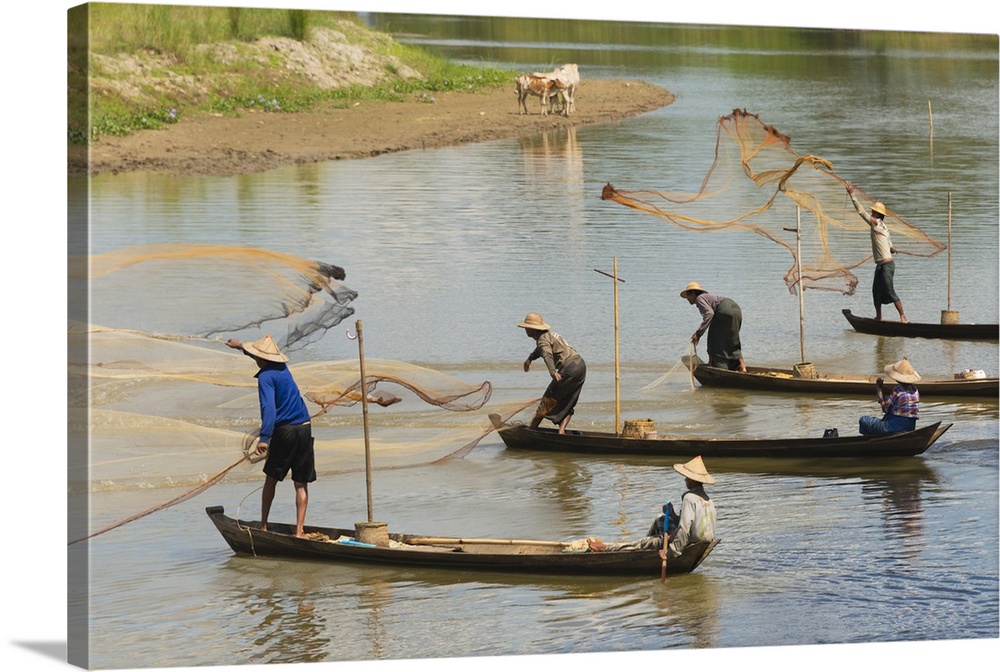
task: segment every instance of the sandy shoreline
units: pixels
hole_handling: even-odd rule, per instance
[[[126,137],[103,137],[91,145],[88,165],[87,148],[71,146],[68,153],[69,174],[139,172],[158,172],[177,175],[228,175],[256,173],[288,165],[367,157],[391,152],[437,147],[537,134],[550,129],[613,122],[670,105],[675,96],[666,89],[636,80],[583,80],[577,94],[575,114],[568,118],[557,115],[541,115],[538,98],[528,99],[529,114],[519,114],[517,99],[512,87],[481,93],[449,92],[435,95],[433,102],[412,101],[408,102],[363,101],[341,109],[328,104],[306,112],[290,113],[244,112],[239,118],[209,115],[183,120],[159,130],[145,130]]]

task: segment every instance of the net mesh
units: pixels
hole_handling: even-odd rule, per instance
[[[112,323],[71,320],[68,326],[68,396],[70,445],[87,452],[85,458],[70,460],[68,486],[71,493],[116,493],[95,503],[92,537],[188,499],[222,481],[260,483],[260,467],[247,460],[246,447],[259,428],[260,418],[254,360],[226,346],[223,339],[243,331],[243,341],[260,337],[260,326],[284,335],[282,349],[286,354],[312,342],[353,312],[350,302],[358,295],[338,282],[346,276],[338,266],[259,249],[208,245],[153,245],[71,260],[70,277],[89,279],[91,316],[107,317]],[[488,381],[469,383],[440,371],[400,361],[368,358],[365,363],[368,396],[376,429],[369,442],[375,469],[402,468],[464,455],[493,429],[485,413],[472,413],[490,402],[493,385]],[[288,365],[312,416],[318,474],[364,471],[364,416],[358,407],[362,386],[359,358],[318,361],[292,357]],[[110,503],[128,501],[124,508]]]
[[[687,193],[652,190],[619,190],[609,183],[604,187],[601,198],[659,217],[675,226],[692,231],[746,230],[764,237],[787,250],[794,261],[783,279],[793,294],[800,283],[805,288],[853,294],[859,281],[852,270],[871,259],[867,223],[857,214],[845,189],[847,181],[835,173],[829,160],[793,151],[790,138],[764,122],[757,115],[738,109],[718,120],[715,157],[697,192]],[[945,249],[945,245],[933,239],[889,207],[885,219],[898,254],[931,257]],[[856,188],[856,195],[867,211],[877,199]],[[801,241],[796,240],[795,228],[800,230]],[[801,278],[796,260],[798,256],[801,266]]]
[[[90,278],[92,322],[112,327],[129,328],[148,333],[214,338],[224,334],[239,336],[264,329],[271,330],[282,351],[293,352],[321,338],[325,332],[355,312],[350,304],[358,293],[339,282],[347,277],[343,267],[270,250],[247,247],[203,244],[160,244],[132,247],[84,258],[76,256],[70,260],[70,278]]]

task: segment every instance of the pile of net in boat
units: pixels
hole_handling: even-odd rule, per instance
[[[800,282],[797,257],[801,264],[801,287],[853,294],[858,282],[853,270],[871,258],[867,223],[858,216],[845,189],[848,180],[836,174],[829,160],[793,150],[790,138],[747,111],[738,109],[718,120],[714,160],[696,192],[689,193],[661,190],[625,190],[606,184],[601,198],[659,217],[675,226],[691,231],[710,232],[741,230],[758,234],[788,250],[794,261],[783,279],[793,294]],[[945,249],[945,244],[933,239],[888,206],[885,220],[898,254],[930,257]],[[856,186],[856,196],[868,212],[875,201],[893,202],[890,197],[871,196]],[[801,232],[801,255],[797,253],[796,228]]]

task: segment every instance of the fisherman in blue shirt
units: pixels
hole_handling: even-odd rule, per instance
[[[308,500],[308,483],[316,481],[313,441],[308,410],[296,384],[286,364],[288,357],[282,353],[270,334],[252,343],[244,343],[232,337],[225,344],[240,351],[254,359],[260,369],[256,374],[260,407],[261,423],[256,450],[250,457],[251,461],[257,461],[266,455],[263,471],[266,477],[262,492],[261,529],[266,531],[268,518],[277,483],[285,478],[290,470],[295,489],[296,515],[296,536],[304,537],[304,524]]]

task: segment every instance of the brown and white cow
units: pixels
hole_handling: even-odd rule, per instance
[[[558,96],[558,90],[555,81],[544,75],[537,75],[525,74],[519,76],[516,81],[516,89],[520,114],[528,114],[526,99],[530,94],[539,97],[541,102],[541,115],[548,114],[551,100]]]
[[[548,73],[533,73],[533,77],[543,78],[547,79],[554,84],[555,92],[549,97],[558,99],[562,105],[561,113],[565,116],[569,116],[575,109],[575,94],[580,82],[578,65],[570,63],[559,67]]]

